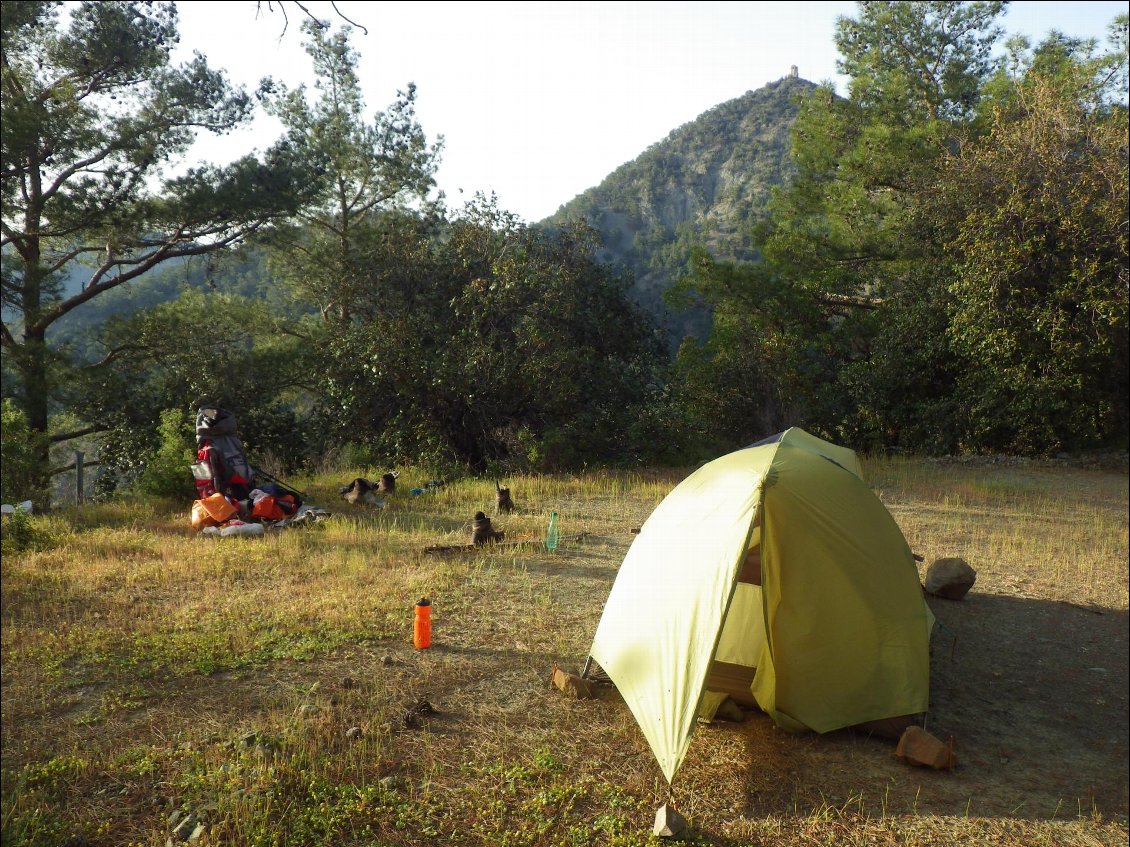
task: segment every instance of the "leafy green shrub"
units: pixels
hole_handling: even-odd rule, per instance
[[[374,467],[381,464],[380,458],[376,454],[371,445],[349,442],[342,445],[340,449],[339,461],[342,468],[359,468]]]
[[[24,413],[8,398],[3,398],[2,405],[0,452],[0,501],[13,504],[30,499],[37,502],[45,502],[46,491],[41,474],[42,468],[39,462],[39,457],[46,454],[46,438],[29,428]]]
[[[146,463],[135,484],[136,490],[144,494],[177,498],[193,497],[194,489],[190,468],[194,453],[192,447],[192,423],[183,412],[176,410],[162,411],[158,428],[159,445],[156,451]]]
[[[0,551],[5,555],[22,552],[37,547],[38,534],[32,523],[29,513],[17,508],[11,515],[5,516],[0,524]]]

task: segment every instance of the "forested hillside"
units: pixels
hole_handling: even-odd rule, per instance
[[[798,98],[812,91],[816,85],[791,75],[715,107],[680,127],[608,176],[604,181],[565,204],[541,225],[553,227],[578,216],[598,230],[603,246],[599,259],[624,267],[633,276],[632,295],[661,326],[676,345],[687,332],[704,337],[710,326],[702,308],[688,312],[672,309],[662,298],[686,267],[691,246],[702,244],[717,258],[749,261],[757,257],[752,241],[753,225],[764,218],[772,188],[786,182],[792,172],[790,131],[799,109]]]
[[[237,412],[249,450],[278,468],[426,462],[454,477],[610,465],[693,464],[794,425],[859,450],[937,455],[1005,452],[1032,456],[1125,445],[1129,428],[1127,15],[1112,20],[1107,44],[1050,35],[1040,43],[1002,38],[1002,2],[864,3],[837,23],[835,40],[845,92],[789,76],[708,110],[533,226],[482,195],[452,211],[434,189],[443,140],[429,141],[416,117],[413,84],[371,117],[363,101],[351,31],[304,22],[300,34],[313,70],[310,86],[262,85],[255,95],[233,87],[201,57],[172,66],[178,19],[176,3],[83,2],[63,14],[53,2],[5,1],[2,22],[3,500],[46,499],[52,473],[76,439],[101,462],[103,489],[191,495],[185,469],[193,447],[192,414],[204,398]],[[244,125],[261,108],[284,126],[277,143],[261,153],[165,178],[164,164],[180,162],[199,131],[225,133]]]
[[[817,87],[804,79],[787,77],[715,107],[677,129],[537,225],[552,230],[577,217],[593,227],[600,239],[595,258],[621,270],[632,280],[630,295],[661,328],[675,346],[687,331],[705,339],[709,331],[709,318],[704,308],[677,309],[664,302],[663,295],[685,271],[692,246],[703,243],[717,258],[750,261],[757,256],[752,243],[753,225],[764,218],[772,187],[784,184],[792,171],[790,132],[799,108],[799,98]],[[220,257],[173,263],[149,274],[143,284],[111,292],[80,312],[69,314],[55,329],[59,341],[82,343],[89,330],[103,325],[111,316],[134,312],[175,299],[181,288],[220,290],[254,298],[271,293],[271,274],[265,253],[257,251],[237,261],[221,261]],[[83,271],[77,269],[62,291],[70,296],[82,288]]]

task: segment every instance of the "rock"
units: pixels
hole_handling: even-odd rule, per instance
[[[552,682],[567,695],[579,699],[595,699],[596,695],[591,682],[573,674],[563,671],[555,663],[552,672]]]
[[[948,745],[916,725],[912,725],[906,729],[899,741],[896,751],[896,757],[904,763],[943,770],[952,769],[956,764],[956,757],[952,748],[952,737]]]
[[[739,722],[743,722],[746,718],[746,714],[731,698],[727,697],[719,706],[715,713],[715,718],[728,721]]]
[[[362,729],[358,726],[353,726],[348,729],[345,734],[348,739],[355,740],[361,738],[362,734]]]
[[[924,584],[927,593],[946,599],[959,600],[963,598],[973,585],[976,579],[976,571],[962,558],[937,558],[928,568]]]
[[[677,837],[687,830],[687,822],[683,816],[669,804],[664,804],[657,809],[653,830],[653,834],[660,837]]]
[[[190,812],[182,819],[177,824],[172,831],[172,839],[179,841],[187,841],[191,834],[195,831],[198,822],[195,814]]]

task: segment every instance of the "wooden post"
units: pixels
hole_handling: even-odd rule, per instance
[[[76,450],[75,455],[76,489],[75,501],[77,505],[83,504],[84,490],[84,453]]]

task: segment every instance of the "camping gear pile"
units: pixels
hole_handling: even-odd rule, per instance
[[[826,732],[856,726],[896,738],[921,720],[929,705],[929,640],[934,618],[925,601],[914,557],[895,520],[865,482],[855,453],[794,428],[705,464],[673,489],[652,513],[629,548],[606,602],[582,676],[589,676],[593,663],[613,682],[634,715],[669,783],[686,755],[697,721],[711,719],[725,699],[765,712],[784,730]]]
[[[199,407],[195,423],[197,445],[196,460],[191,466],[197,494],[191,513],[192,528],[207,535],[234,536],[255,536],[263,534],[265,526],[280,527],[319,519],[329,514],[303,504],[303,494],[262,471],[252,467],[247,458],[234,414],[211,403]]]

